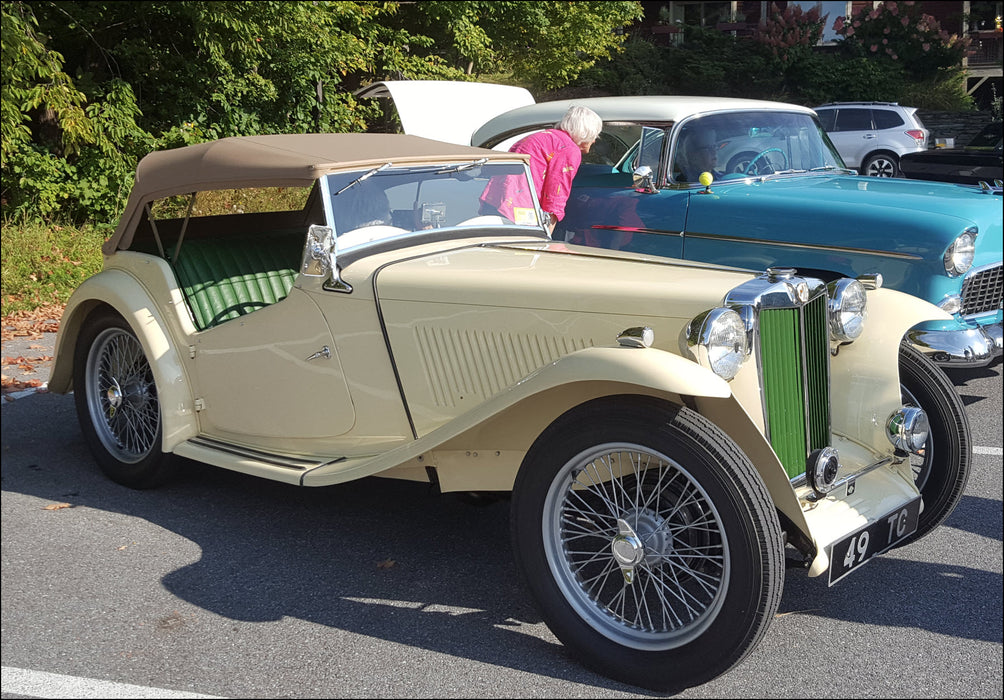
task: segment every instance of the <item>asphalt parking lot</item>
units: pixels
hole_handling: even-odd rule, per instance
[[[479,507],[432,493],[422,485],[371,478],[327,489],[300,489],[218,469],[190,465],[181,481],[154,491],[134,491],[111,484],[99,474],[83,444],[71,397],[30,391],[2,404],[3,697],[654,697],[651,693],[597,676],[572,660],[537,616],[514,574],[506,502]],[[796,570],[789,571],[779,612],[761,645],[735,670],[679,697],[1002,697],[1002,487],[1001,362],[990,368],[950,374],[967,407],[976,445],[973,474],[962,502],[945,525],[921,541],[878,557],[833,588]]]

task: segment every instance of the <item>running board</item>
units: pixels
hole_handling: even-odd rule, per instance
[[[175,446],[174,453],[185,458],[244,473],[298,486],[303,484],[303,478],[305,474],[320,467],[327,467],[337,471],[339,466],[366,461],[371,458],[353,459],[338,458],[334,459],[301,457],[282,455],[246,448],[198,436]]]

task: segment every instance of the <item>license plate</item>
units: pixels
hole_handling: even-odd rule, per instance
[[[918,527],[921,499],[918,497],[871,523],[844,537],[827,548],[830,561],[829,574],[829,582],[830,586],[865,563],[874,556],[884,552],[916,531]]]

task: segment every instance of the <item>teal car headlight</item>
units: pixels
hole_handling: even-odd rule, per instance
[[[946,272],[950,277],[956,277],[965,274],[972,266],[975,254],[975,240],[978,231],[974,228],[969,228],[959,235],[946,251],[944,257],[944,264]]]
[[[701,365],[710,369],[717,375],[727,380],[734,378],[749,355],[749,344],[746,326],[738,312],[727,308],[715,308],[696,317],[691,323],[687,331],[688,341],[691,351]]]
[[[864,286],[856,279],[844,278],[833,282],[828,285],[829,298],[829,327],[831,339],[840,343],[851,342],[860,336],[864,329],[864,325],[867,314],[867,294]]]

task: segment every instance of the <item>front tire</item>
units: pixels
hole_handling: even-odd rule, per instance
[[[861,167],[860,174],[867,176],[892,178],[898,177],[900,172],[898,160],[895,156],[887,154],[878,154],[868,157]]]
[[[963,495],[970,472],[972,457],[972,444],[968,419],[964,406],[954,386],[942,370],[921,352],[905,344],[900,347],[899,362],[902,398],[905,405],[921,407],[927,415],[930,426],[930,432],[922,455],[910,455],[915,482],[923,498],[924,508],[920,516],[918,529],[912,536],[901,542],[901,546],[917,540],[935,529],[951,514]]]
[[[163,453],[161,410],[151,367],[140,342],[125,320],[112,312],[103,312],[89,319],[75,349],[74,362],[74,393],[79,423],[88,446],[103,472],[115,482],[133,488],[143,489],[160,485],[172,477],[176,470],[172,455]]]
[[[521,574],[550,630],[584,662],[610,678],[659,691],[674,691],[707,682],[740,663],[764,635],[781,599],[784,572],[781,528],[771,498],[754,467],[729,437],[697,413],[650,398],[623,397],[593,401],[558,420],[537,440],[524,461],[514,485],[511,520],[514,549]]]

